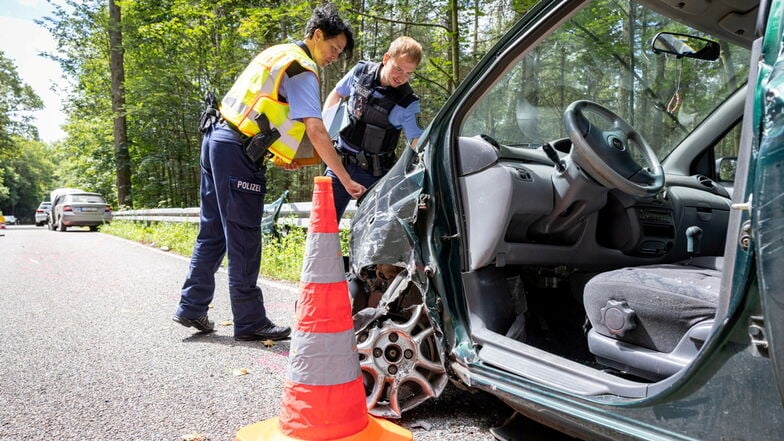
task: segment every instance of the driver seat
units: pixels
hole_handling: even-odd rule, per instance
[[[584,289],[584,306],[592,327],[587,335],[589,348],[600,364],[650,380],[657,381],[676,373],[694,359],[711,332],[718,303],[723,257],[700,256],[683,263],[628,267],[602,273],[589,280]]]

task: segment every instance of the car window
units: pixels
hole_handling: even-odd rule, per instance
[[[733,187],[737,165],[737,159],[739,151],[741,131],[742,124],[738,123],[714,146],[715,170],[715,174],[716,180],[726,187]]]
[[[93,195],[69,195],[69,201],[75,203],[105,203],[105,200],[101,196]]]
[[[502,144],[533,148],[567,136],[563,122],[563,112],[574,100],[590,100],[609,108],[638,130],[662,159],[670,152],[727,97],[744,84],[747,77],[750,53],[747,49],[687,27],[635,3],[630,3],[629,11],[619,7],[615,1],[597,1],[580,11],[566,23],[510,66],[498,66],[507,70],[473,107],[464,120],[460,132],[460,136],[490,135]],[[701,36],[720,42],[722,55],[716,62],[652,53],[651,41],[661,30]]]

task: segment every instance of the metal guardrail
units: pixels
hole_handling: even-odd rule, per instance
[[[141,222],[182,222],[199,223],[199,207],[192,207],[190,208],[170,208],[148,209],[128,210],[114,211],[112,214],[113,219],[118,219]],[[307,228],[309,224],[310,213],[312,206],[312,202],[296,202],[282,204],[278,219],[278,223],[284,225],[290,225]],[[349,219],[356,211],[356,201],[351,200],[347,207],[344,216],[340,223],[340,229],[347,229],[350,223]]]
[[[151,209],[128,210],[112,211],[112,218],[132,221],[149,222],[188,222],[199,223],[199,207],[193,208],[173,208]]]

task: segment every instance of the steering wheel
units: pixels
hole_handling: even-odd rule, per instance
[[[639,132],[612,111],[596,103],[584,99],[571,103],[564,113],[564,122],[569,137],[573,144],[571,155],[575,163],[594,179],[607,188],[614,188],[631,195],[640,197],[656,195],[664,186],[664,172],[658,159],[652,149]],[[601,117],[610,123],[606,130],[589,121],[585,114],[586,110]],[[647,168],[639,164],[632,155],[629,142],[636,144],[647,162]]]

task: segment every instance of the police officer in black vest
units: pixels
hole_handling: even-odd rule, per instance
[[[408,143],[413,149],[423,131],[417,123],[417,115],[420,111],[419,99],[414,93],[408,82],[422,58],[422,49],[420,44],[410,37],[402,36],[392,42],[381,63],[361,61],[341,79],[325,100],[324,108],[328,108],[337,104],[344,98],[348,98],[347,104],[349,124],[341,130],[336,141],[336,147],[346,169],[354,181],[368,188],[381,178],[396,163],[395,150],[402,130]],[[351,197],[331,169],[327,169],[326,175],[332,177],[334,197],[339,222]]]

